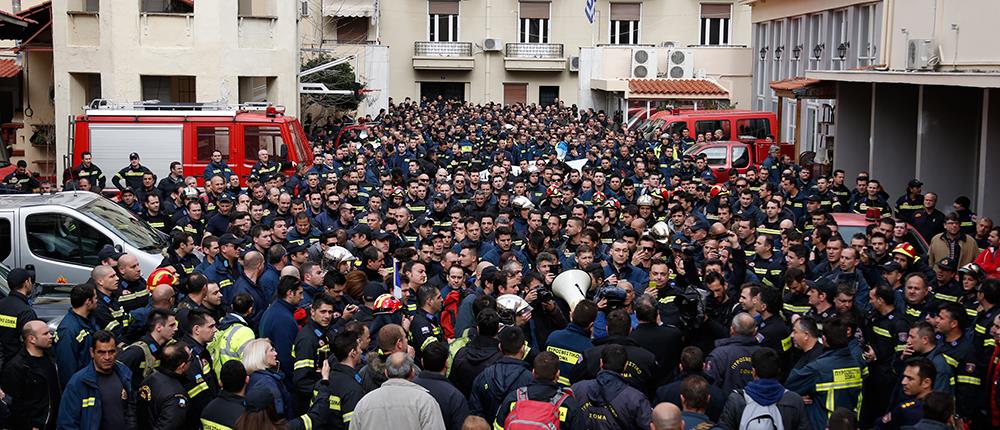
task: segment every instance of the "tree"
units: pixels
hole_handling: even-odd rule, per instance
[[[362,89],[363,85],[355,81],[355,74],[352,66],[346,62],[328,69],[302,77],[303,82],[325,84],[330,90],[353,90],[353,95],[302,94],[301,101],[303,106],[317,104],[325,108],[340,110],[353,111],[357,109],[362,97],[358,94],[358,90]],[[302,70],[313,68],[334,60],[331,56],[325,54],[313,58],[303,64]]]

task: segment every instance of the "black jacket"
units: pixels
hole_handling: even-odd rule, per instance
[[[22,344],[20,332],[26,322],[33,320],[38,319],[36,314],[28,303],[28,299],[22,293],[15,291],[11,291],[9,295],[0,300],[0,367],[7,360],[18,354],[22,348]]]
[[[652,353],[660,367],[660,375],[656,382],[659,386],[673,377],[678,364],[681,351],[683,347],[683,334],[680,329],[672,326],[658,326],[654,323],[641,323],[630,333],[629,338],[633,340],[641,347]]]
[[[184,376],[168,371],[160,369],[144,380],[139,390],[136,411],[139,429],[148,430],[166,430],[188,428],[196,428],[185,426],[185,421],[190,410],[187,394],[183,386]],[[196,416],[195,422],[199,422]]]
[[[476,336],[465,346],[458,351],[453,361],[449,378],[464,396],[469,397],[471,393],[473,381],[482,371],[502,357],[499,347],[499,341],[493,337],[483,336]]]
[[[55,429],[61,395],[61,389],[56,366],[51,357],[47,354],[40,357],[33,357],[28,354],[27,350],[23,349],[5,364],[0,381],[0,387],[12,400],[11,407],[14,412],[8,423],[9,427],[14,430],[37,428],[42,429]]]
[[[328,327],[320,326],[311,320],[300,329],[294,341],[292,351],[293,362],[292,385],[293,397],[295,401],[296,414],[305,413],[309,406],[315,384],[321,379],[321,370],[324,362],[330,354],[330,341]]]
[[[187,407],[189,411],[185,428],[196,428],[200,422],[200,416],[207,404],[216,397],[220,389],[216,372],[212,368],[212,357],[206,348],[195,341],[190,335],[186,335],[182,340],[191,352],[189,366],[183,378],[186,395],[189,399]]]
[[[580,409],[580,401],[571,395],[562,404],[560,408],[560,417],[565,416],[565,420],[561,420],[560,430],[583,430],[586,426],[586,420]],[[533,380],[527,387],[527,396],[529,400],[542,401],[551,401],[560,390],[570,390],[553,381],[545,381]],[[505,421],[516,401],[516,389],[510,392],[503,400],[497,412],[493,428],[503,428]]]
[[[594,346],[583,353],[583,361],[575,366],[571,371],[570,380],[574,383],[588,379],[595,379],[600,369],[600,358],[604,348],[608,345],[621,345],[625,347],[628,359],[623,377],[635,388],[648,395],[653,392],[656,386],[658,366],[654,354],[639,346],[633,339],[620,336],[608,336],[594,342]]]
[[[206,406],[201,416],[201,423],[203,427],[207,429],[212,428],[234,428],[237,421],[246,410],[246,399],[242,396],[224,391]]]
[[[327,410],[320,414],[323,418],[322,428],[335,430],[342,429],[348,429],[355,406],[365,394],[358,375],[354,368],[340,363],[331,362],[328,380],[320,382],[317,386],[321,394],[317,396],[317,400],[324,395],[328,398]],[[329,399],[336,399],[335,401]]]
[[[728,393],[735,389],[742,388],[752,379],[751,372],[750,358],[754,351],[761,348],[756,338],[748,336],[734,336],[727,338],[721,339],[716,342],[716,348],[706,358],[706,373],[722,391]]]
[[[644,429],[649,427],[652,408],[648,399],[644,394],[630,385],[620,374],[605,370],[601,370],[598,374],[596,379],[582,381],[573,385],[573,392],[583,411],[588,416],[588,423],[590,428],[623,429],[637,428]],[[602,414],[597,412],[600,408],[591,408],[591,406],[605,406],[611,414]],[[601,418],[589,418],[596,414]]]
[[[497,416],[501,401],[516,389],[527,385],[532,382],[532,373],[527,362],[510,357],[502,357],[492,365],[486,368],[474,381],[471,395],[469,399],[470,414],[482,416],[490,423]]]
[[[433,398],[438,402],[447,430],[461,430],[464,422],[469,413],[469,407],[465,397],[440,373],[423,370],[413,381],[413,382],[427,389]]]
[[[684,371],[677,376],[672,382],[658,388],[654,399],[656,404],[667,402],[680,406],[680,388],[681,384],[686,378],[696,375],[703,377],[709,382],[709,393],[710,397],[708,406],[705,413],[712,421],[718,421],[725,405],[728,394],[715,385],[711,385],[713,381],[706,375],[702,372],[694,372]]]

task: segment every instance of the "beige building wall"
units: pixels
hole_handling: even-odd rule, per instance
[[[579,55],[580,49],[609,43],[610,0],[598,0],[594,23],[590,25],[584,12],[585,1],[550,1],[549,44],[563,44],[562,67],[548,65],[546,71],[509,70],[515,63],[505,60],[505,51],[483,51],[485,38],[499,38],[503,44],[518,42],[519,0],[463,0],[459,2],[458,42],[472,42],[472,56],[459,62],[442,59],[418,60],[421,69],[414,68],[415,42],[428,41],[428,2],[424,0],[378,0],[377,20],[372,18],[368,42],[388,46],[388,62],[391,66],[386,87],[390,96],[397,100],[421,97],[421,83],[446,82],[463,84],[465,99],[474,103],[503,102],[504,84],[527,84],[527,103],[538,103],[540,86],[558,86],[560,99],[569,104],[579,103],[579,73],[569,71],[568,58]],[[680,48],[700,44],[701,3],[732,4],[729,45],[750,45],[750,7],[737,4],[732,0],[706,1],[688,0],[624,0],[617,3],[639,3],[641,8],[639,43],[657,46],[664,42],[676,42]],[[749,65],[737,73],[731,73],[729,55],[733,49],[712,47],[700,49],[716,51],[703,53],[704,61],[695,68],[707,68],[706,74],[718,78],[732,93],[741,106],[748,106],[751,94]],[[323,9],[321,0],[309,0],[310,11],[300,24],[303,49],[320,48],[337,53],[359,53],[362,49],[356,45],[335,43],[336,35],[322,29],[336,28],[328,17],[322,17]],[[461,63],[470,70],[448,69]],[[325,0],[335,7],[339,0]],[[747,54],[737,54],[737,59],[743,60]]]
[[[141,76],[182,76],[195,78],[194,99],[200,103],[225,99],[234,104],[239,101],[239,77],[273,77],[273,86],[266,93],[275,95],[274,103],[284,105],[289,115],[296,115],[298,107],[298,44],[297,21],[299,10],[297,1],[275,0],[250,2],[252,16],[238,16],[238,1],[197,1],[193,14],[155,13],[140,13],[138,1],[99,0],[100,14],[81,12],[83,0],[53,1],[53,32],[56,130],[57,134],[56,161],[61,175],[68,147],[68,116],[81,114],[87,99],[85,74],[100,74],[100,96],[116,101],[131,102],[142,99]],[[107,171],[121,166],[102,166]]]

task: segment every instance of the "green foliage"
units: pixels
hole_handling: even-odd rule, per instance
[[[330,90],[350,90],[355,91],[355,95],[346,96],[340,95],[302,94],[301,101],[303,105],[317,104],[326,108],[351,111],[356,110],[361,99],[356,92],[363,87],[360,83],[355,82],[355,73],[350,63],[343,63],[329,69],[308,75],[302,78],[304,82],[325,84]],[[330,55],[321,55],[311,59],[301,66],[303,71],[335,60]]]

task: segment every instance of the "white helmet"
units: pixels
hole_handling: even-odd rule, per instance
[[[670,231],[669,227],[664,221],[656,222],[650,230],[650,233],[658,243],[665,243],[669,241]]]
[[[346,248],[339,246],[332,246],[327,249],[324,254],[324,258],[328,261],[335,263],[357,260],[357,257],[350,253]]]
[[[652,196],[645,194],[640,196],[639,196],[637,200],[637,206],[653,206]]]
[[[519,196],[514,198],[512,204],[515,208],[524,209],[533,209],[534,205],[528,197],[524,196]]]

